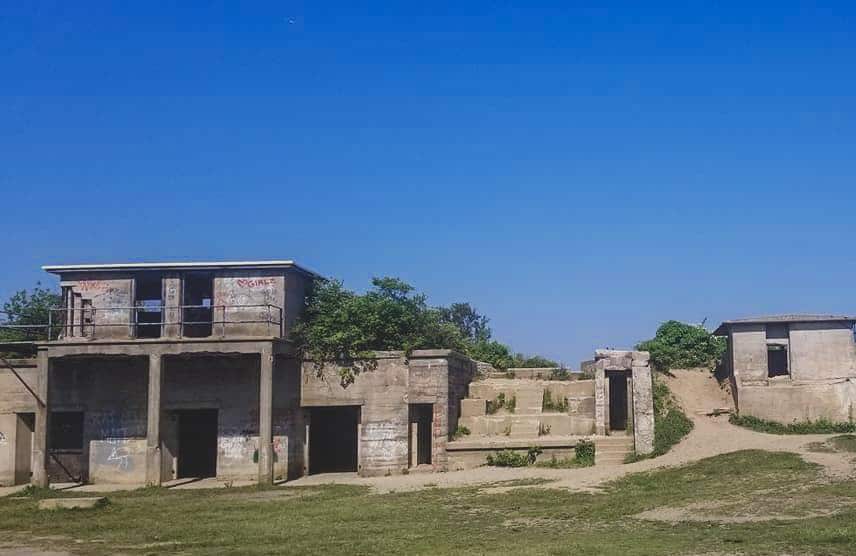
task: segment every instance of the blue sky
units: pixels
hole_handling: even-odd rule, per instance
[[[853,291],[856,190],[856,4],[849,2],[564,2],[546,3],[473,2],[356,5],[350,2],[202,3],[8,3],[0,11],[0,179],[4,235],[0,298],[47,278],[38,267],[50,263],[291,258],[360,290],[376,275],[398,275],[428,294],[436,305],[466,299],[491,318],[495,336],[524,352],[539,353],[576,365],[599,346],[623,347],[649,336],[667,318],[714,324],[722,319],[771,312],[856,312]]]

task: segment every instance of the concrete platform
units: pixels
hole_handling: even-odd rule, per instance
[[[83,498],[57,498],[40,500],[37,507],[41,510],[74,509],[91,509],[106,501],[105,497],[87,497]]]

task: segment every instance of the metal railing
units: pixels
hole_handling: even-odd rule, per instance
[[[0,314],[0,341],[49,341],[76,338],[119,338],[220,337],[261,335],[283,337],[285,332],[283,326],[283,308],[270,304],[247,304],[243,305],[181,305],[93,307],[89,306],[51,308],[46,323],[32,324],[23,324],[11,314]]]

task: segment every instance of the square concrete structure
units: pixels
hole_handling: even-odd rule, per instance
[[[724,362],[732,387],[736,407],[742,414],[785,423],[818,419],[822,418],[838,422],[850,421],[856,418],[856,342],[854,338],[855,317],[828,315],[782,315],[724,321],[714,333],[727,338],[727,350]]]

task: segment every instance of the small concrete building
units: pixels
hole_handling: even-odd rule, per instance
[[[784,315],[724,321],[713,334],[726,337],[728,347],[724,363],[731,381],[735,404],[741,414],[781,422],[814,420],[822,418],[838,422],[856,419],[856,342],[854,338],[854,325],[856,317],[825,315]]]

